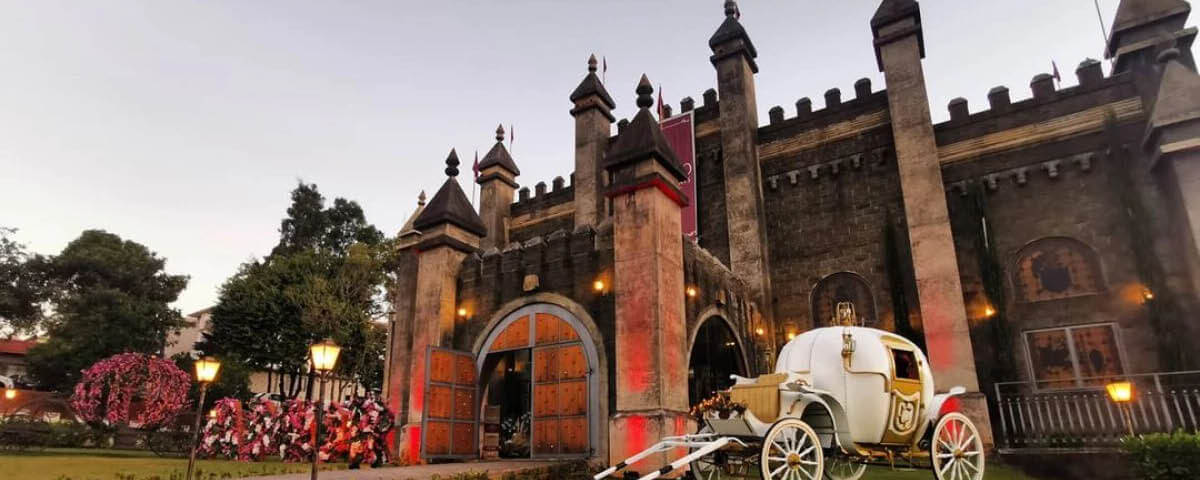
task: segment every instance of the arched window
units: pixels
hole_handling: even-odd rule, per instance
[[[1064,237],[1050,237],[1034,241],[1022,248],[1018,253],[1012,275],[1012,282],[1019,301],[1028,303],[1096,294],[1105,290],[1104,281],[1098,256],[1089,246],[1075,239]]]
[[[870,284],[860,275],[849,272],[839,272],[830,275],[821,280],[814,288],[811,297],[813,326],[817,327],[834,325],[834,318],[837,304],[843,302],[852,302],[855,308],[855,312],[864,326],[877,326],[877,320],[875,302]]]

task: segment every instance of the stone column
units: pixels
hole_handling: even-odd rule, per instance
[[[397,282],[389,293],[394,309],[390,319],[389,341],[383,394],[387,407],[395,414],[398,427],[406,423],[408,416],[409,376],[411,364],[412,330],[414,318],[414,307],[416,284],[417,256],[413,250],[405,249],[401,253],[402,258],[396,272]],[[393,455],[400,455],[401,442],[394,438],[391,445]]]
[[[574,216],[576,226],[597,225],[607,216],[606,199],[603,193],[606,184],[603,160],[611,134],[611,123],[616,120],[610,112],[615,104],[596,75],[596,59],[594,55],[589,58],[588,74],[570,97],[574,106],[571,113],[575,120],[575,169],[573,182],[575,211]]]
[[[758,70],[755,60],[756,50],[739,21],[740,14],[734,2],[726,2],[726,19],[710,40],[711,60],[716,70],[719,95],[718,103],[725,185],[727,228],[730,268],[740,278],[756,290],[763,305],[770,305],[770,285],[768,251],[766,247],[765,212],[757,144],[758,125],[754,76]]]
[[[943,392],[954,386],[963,386],[968,392],[962,399],[963,412],[971,417],[988,445],[993,444],[986,400],[980,392],[947,207],[921,61],[923,54],[919,11],[916,2],[909,0],[885,0],[871,22],[880,67],[885,75],[893,135],[920,309],[928,356],[937,389]]]
[[[649,82],[644,78],[638,89],[641,110],[610,151],[606,165],[613,178],[608,194],[613,206],[614,274],[612,292],[615,297],[615,318],[616,400],[610,425],[610,462],[614,464],[652,445],[664,436],[686,434],[690,428],[687,415],[687,342],[684,317],[683,240],[681,228],[681,193],[678,188],[682,173],[654,118],[646,108],[653,103]],[[671,455],[657,455],[630,467],[644,474],[659,468],[668,461]]]

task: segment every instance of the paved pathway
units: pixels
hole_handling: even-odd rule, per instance
[[[420,480],[431,478],[435,474],[445,478],[450,475],[471,472],[487,472],[494,478],[498,478],[504,473],[516,472],[553,466],[557,462],[517,461],[493,462],[455,463],[359,470],[324,471],[318,476],[322,480]],[[252,477],[246,480],[309,480],[310,472],[300,474],[293,474]]]

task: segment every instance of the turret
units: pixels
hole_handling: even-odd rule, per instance
[[[610,111],[615,107],[615,103],[596,74],[597,68],[597,58],[593,54],[588,61],[588,73],[580,84],[569,97],[574,106],[570,112],[575,119],[575,170],[574,174],[575,222],[577,226],[598,224],[606,215],[604,191],[603,159],[611,133],[611,124],[616,120]]]
[[[713,53],[710,59],[716,69],[719,95],[719,120],[725,185],[727,228],[729,251],[729,266],[734,273],[753,288],[769,304],[770,281],[767,269],[769,264],[766,244],[765,211],[757,146],[758,124],[754,75],[759,70],[756,63],[757,51],[740,21],[740,9],[735,1],[725,1],[725,19],[710,39],[709,45]]]
[[[1114,74],[1153,66],[1155,57],[1159,52],[1168,48],[1178,48],[1181,52],[1180,62],[1195,71],[1195,67],[1191,52],[1191,45],[1197,32],[1195,28],[1184,28],[1190,12],[1190,4],[1182,0],[1122,0],[1118,7],[1106,47],[1106,58],[1112,59]]]
[[[515,179],[521,173],[504,145],[505,132],[501,124],[496,131],[496,143],[479,163],[479,176],[476,181],[480,186],[480,216],[488,234],[481,240],[480,247],[485,250],[493,247],[500,248],[508,244],[507,224],[515,190],[520,187]]]

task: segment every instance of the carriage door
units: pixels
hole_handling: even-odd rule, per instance
[[[475,359],[472,354],[430,346],[427,351],[424,411],[422,418],[421,439],[421,455],[424,460],[476,458],[478,442],[476,415],[476,378]]]
[[[579,336],[567,322],[549,313],[536,313],[534,329],[533,370],[532,454],[537,457],[556,456],[576,456],[589,454],[588,402],[589,398],[588,385],[589,369],[582,342]]]

